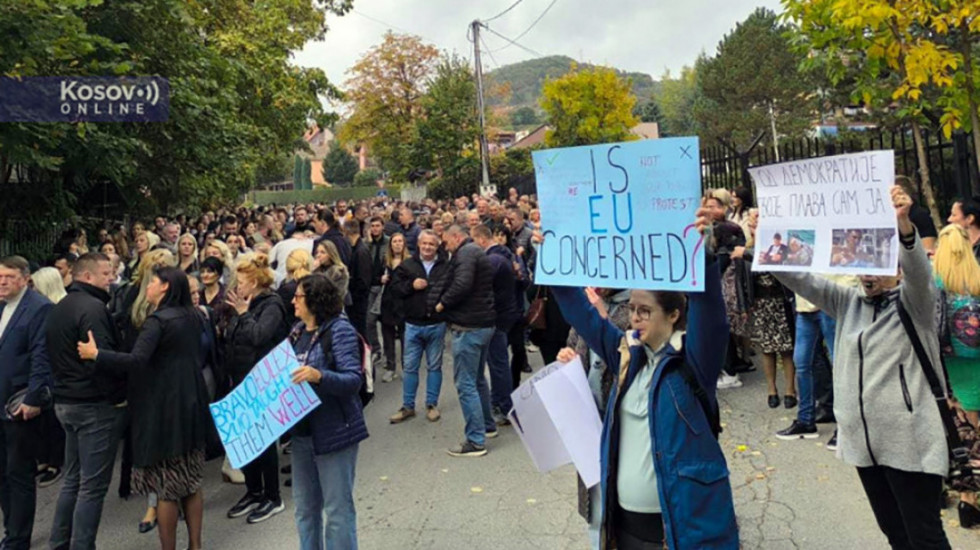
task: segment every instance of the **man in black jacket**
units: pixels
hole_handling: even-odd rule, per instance
[[[113,466],[125,415],[126,380],[104,371],[97,371],[94,362],[80,360],[77,348],[78,342],[87,340],[90,330],[100,349],[116,349],[118,337],[106,306],[109,300],[108,289],[115,276],[109,259],[101,253],[88,253],[79,258],[72,270],[74,283],[69,287],[67,296],[53,307],[46,326],[46,337],[54,384],[55,411],[66,433],[65,480],[56,506],[50,540],[50,548],[94,548],[105,496],[112,476]]]
[[[381,281],[386,269],[385,260],[391,238],[384,233],[384,219],[379,216],[375,216],[370,219],[368,233],[368,246],[371,259],[371,284],[368,302],[369,306],[366,323],[367,334],[366,338],[373,351],[374,364],[383,364],[380,340],[378,336],[378,322],[380,318],[380,310],[373,307],[377,300],[381,299],[383,285]]]
[[[371,255],[361,236],[360,227],[355,223],[347,223],[344,228],[344,233],[351,247],[351,258],[349,266],[349,291],[352,300],[352,304],[347,312],[351,322],[355,329],[361,336],[366,338],[367,326],[367,314],[371,292],[372,270]]]
[[[439,420],[438,400],[442,383],[442,363],[446,326],[440,315],[435,314],[429,301],[430,289],[443,287],[449,266],[447,258],[439,252],[439,238],[430,230],[423,230],[418,238],[419,254],[404,261],[396,268],[391,285],[391,290],[398,299],[402,300],[405,319],[403,363],[403,406],[388,419],[394,424],[415,416],[415,402],[419,381],[419,372],[423,351],[427,361],[426,398],[426,418],[432,422]]]
[[[430,292],[430,299],[435,300],[435,313],[444,313],[452,334],[453,343],[454,379],[465,421],[466,442],[448,451],[451,456],[482,456],[486,454],[485,439],[498,435],[490,409],[489,390],[484,373],[484,367],[490,342],[495,330],[496,317],[494,307],[492,266],[484,251],[470,240],[462,227],[453,224],[445,233],[446,245],[452,256],[449,267],[450,272],[443,286]]]
[[[340,257],[345,266],[350,267],[352,250],[350,245],[344,236],[340,229],[340,224],[332,212],[326,208],[320,208],[314,216],[313,225],[318,236],[314,244],[314,251],[319,243],[324,240],[328,240],[336,246]]]

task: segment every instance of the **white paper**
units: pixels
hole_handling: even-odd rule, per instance
[[[897,273],[898,251],[897,223],[889,189],[894,181],[894,151],[874,151],[816,158],[758,167],[750,169],[759,210],[759,223],[756,233],[753,271],[788,271],[863,275],[893,275]]]
[[[577,356],[573,361],[564,364],[557,362],[550,364],[521,385],[512,395],[514,407],[509,416],[511,421],[539,471],[545,472],[569,463],[574,463],[586,486],[591,487],[600,481],[600,446],[602,423],[589,387],[581,361]]]

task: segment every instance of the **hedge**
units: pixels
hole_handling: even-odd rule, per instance
[[[263,191],[253,191],[250,198],[255,205],[307,203],[327,203],[342,199],[349,200],[360,200],[372,198],[377,196],[378,188],[374,187],[352,187],[350,188],[319,188],[311,190]],[[400,187],[396,185],[389,185],[385,187],[390,196],[397,199],[400,195]]]

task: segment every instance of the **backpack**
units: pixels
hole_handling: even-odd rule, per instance
[[[362,407],[365,406],[373,400],[374,394],[374,370],[372,354],[372,349],[365,339],[360,334],[356,332],[359,342],[359,346],[361,366],[361,379],[362,383],[359,392]],[[334,363],[332,348],[332,326],[340,317],[338,316],[321,329],[320,343],[329,364]]]

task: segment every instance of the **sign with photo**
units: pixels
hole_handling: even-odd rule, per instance
[[[795,271],[860,275],[893,275],[897,273],[898,245],[896,218],[889,191],[894,182],[894,152],[890,151],[874,151],[817,158],[758,167],[750,169],[759,210],[759,221],[756,233],[753,271]]]

